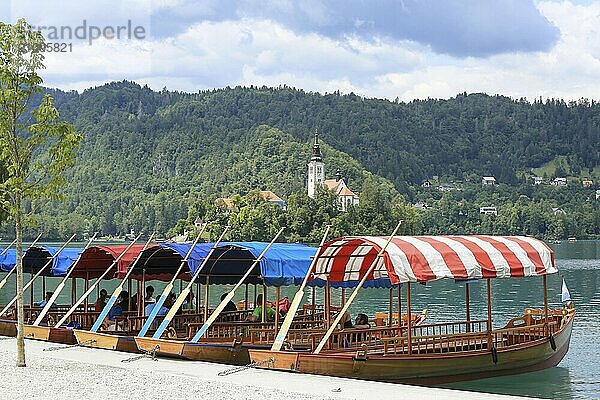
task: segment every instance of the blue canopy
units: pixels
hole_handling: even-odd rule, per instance
[[[48,261],[48,260],[58,252],[61,248],[46,246],[38,246],[28,249],[25,253],[23,264],[24,272],[36,274]],[[47,276],[65,276],[67,272],[73,265],[83,250],[82,248],[65,248],[52,260],[52,264],[50,270],[47,269],[42,272],[42,275]]]
[[[0,255],[0,270],[8,272],[9,271],[13,269],[16,263],[16,249],[11,248],[6,251],[1,257]]]
[[[256,284],[264,283],[269,286],[300,285],[310,265],[312,257],[316,254],[316,248],[300,244],[275,243],[267,252],[257,267],[251,273],[245,283]],[[223,242],[213,253],[199,277],[198,282],[204,283],[208,280],[212,284],[236,284],[269,243],[257,242]],[[165,279],[170,271],[170,278],[191,247],[191,244],[162,243],[158,246],[145,250],[140,259],[139,265],[140,272],[133,272],[139,277],[142,267],[148,279]],[[190,279],[191,275],[197,270],[208,255],[215,243],[202,243],[195,246],[188,260],[188,271],[180,277]]]

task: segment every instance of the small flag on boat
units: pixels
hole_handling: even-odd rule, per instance
[[[571,298],[570,293],[568,289],[565,281],[563,277],[562,285],[561,296],[561,301],[564,303],[570,300],[571,300]]]

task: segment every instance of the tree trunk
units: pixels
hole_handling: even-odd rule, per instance
[[[26,367],[25,356],[24,329],[24,313],[23,278],[23,272],[22,239],[21,202],[20,196],[18,196],[15,202],[15,221],[16,243],[16,270],[17,274],[16,278],[17,294],[17,358],[16,367]]]

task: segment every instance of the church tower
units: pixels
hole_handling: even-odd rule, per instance
[[[318,138],[318,134],[315,133],[312,155],[310,162],[308,164],[308,196],[312,198],[315,196],[316,188],[323,185],[325,173]]]

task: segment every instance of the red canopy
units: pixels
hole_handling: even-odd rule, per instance
[[[463,279],[539,276],[557,272],[554,262],[554,252],[542,241],[528,237],[518,236],[492,236],[476,235],[474,236],[395,236],[371,275],[367,279],[389,278],[392,284],[407,282],[426,282],[442,278]],[[357,281],[362,278],[387,240],[386,237],[361,236],[336,239],[325,244],[319,254],[314,277],[332,282]]]
[[[73,268],[72,276],[80,278],[93,279],[98,278],[125,250],[128,245],[105,245],[103,246],[91,246],[83,252],[80,259]],[[117,268],[113,268],[114,271],[110,271],[106,279],[111,279],[117,275],[125,274],[127,270],[143,249],[144,245],[133,245],[121,258],[118,263]]]

